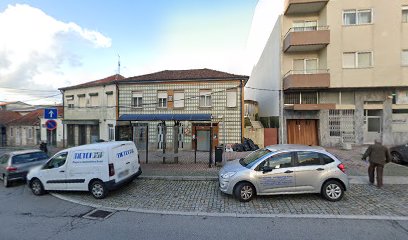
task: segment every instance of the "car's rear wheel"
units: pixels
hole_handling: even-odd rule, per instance
[[[392,160],[392,162],[400,164],[401,162],[402,164],[402,158],[401,154],[400,154],[397,152],[391,152]]]
[[[10,185],[10,181],[8,180],[8,176],[7,175],[3,175],[3,184],[5,188],[8,188]]]
[[[344,195],[344,188],[342,184],[338,181],[334,180],[329,180],[331,181],[328,181],[323,185],[321,193],[324,198],[328,200],[333,202],[338,201],[342,199]]]
[[[240,183],[235,187],[234,191],[234,195],[239,201],[243,202],[247,202],[251,200],[255,195],[256,193],[255,189],[253,185],[247,182],[242,182],[244,183]]]
[[[32,181],[30,185],[31,191],[32,189],[33,194],[39,196],[44,194],[45,192],[44,188],[40,180],[39,179],[36,179],[32,180]]]
[[[106,197],[108,191],[105,185],[102,181],[98,180],[96,180],[92,182],[90,186],[90,191],[94,198],[98,199],[102,199]]]

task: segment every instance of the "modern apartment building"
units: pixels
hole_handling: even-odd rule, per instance
[[[254,100],[259,102],[261,117],[268,117],[279,112],[281,128],[280,133],[282,143],[296,143],[329,146],[343,143],[364,144],[371,143],[376,139],[380,139],[387,145],[407,143],[408,136],[408,0],[388,0],[384,1],[372,0],[286,0],[283,14],[278,19],[263,53],[250,78],[247,86],[254,87],[267,86],[271,91],[276,90],[269,100],[257,99],[258,94],[252,94]],[[272,101],[275,105],[267,104]]]

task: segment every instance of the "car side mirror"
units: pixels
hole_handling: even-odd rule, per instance
[[[272,167],[267,166],[263,166],[261,169],[263,173],[271,172],[273,169]]]

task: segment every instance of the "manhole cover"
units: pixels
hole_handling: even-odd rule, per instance
[[[93,219],[106,219],[115,213],[113,212],[115,211],[104,210],[98,209],[96,209],[88,213],[83,216],[84,218]]]

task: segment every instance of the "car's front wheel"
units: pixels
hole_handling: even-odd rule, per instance
[[[90,191],[94,198],[98,199],[102,199],[106,197],[108,191],[105,185],[102,181],[98,180],[96,180],[92,182],[90,186]]]
[[[234,195],[239,201],[243,202],[247,202],[249,201],[255,196],[256,192],[256,191],[253,185],[247,182],[242,182],[244,183],[240,183],[235,187],[234,191]]]
[[[402,162],[402,158],[401,154],[400,154],[397,152],[391,152],[392,160],[392,162],[397,163],[398,163],[398,164]]]
[[[44,188],[40,180],[39,179],[35,179],[31,181],[30,187],[34,195],[35,195],[39,196],[44,194],[45,192]]]
[[[322,196],[328,200],[333,202],[338,201],[342,199],[344,195],[344,188],[342,184],[338,181],[334,180],[330,180],[323,185],[321,193],[322,193]]]

